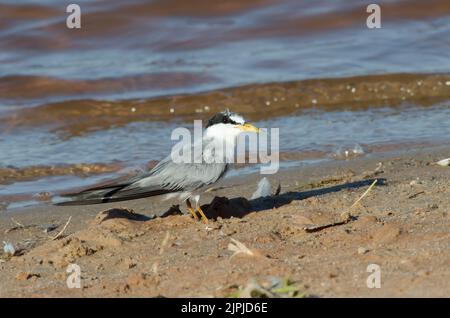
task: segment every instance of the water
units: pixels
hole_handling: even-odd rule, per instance
[[[411,1],[379,1],[383,11],[383,29],[371,30],[365,26],[365,5],[371,1],[352,0],[326,1],[228,1],[226,5],[208,5],[205,1],[196,0],[187,5],[180,1],[135,1],[81,2],[82,14],[82,29],[70,30],[65,27],[65,6],[56,1],[48,1],[43,5],[36,4],[32,11],[25,5],[2,4],[0,19],[4,25],[0,31],[2,46],[0,54],[0,101],[6,104],[29,104],[61,100],[87,98],[148,98],[154,96],[183,93],[191,93],[245,84],[355,75],[408,72],[446,72],[450,70],[448,54],[450,47],[450,8],[447,0],[435,1],[431,4]]]
[[[170,133],[177,126],[192,127],[192,119],[208,119],[214,112],[228,107],[241,112],[260,127],[280,127],[280,153],[285,164],[339,159],[346,149],[361,148],[362,154],[421,144],[450,143],[450,57],[450,3],[445,0],[429,2],[407,1],[378,1],[382,9],[382,29],[370,30],[365,25],[367,1],[231,0],[214,6],[203,0],[186,1],[79,1],[82,11],[82,30],[70,30],[65,27],[65,5],[55,0],[41,1],[0,1],[0,185],[0,199],[13,207],[30,201],[37,192],[55,193],[80,188],[119,174],[125,169],[141,168],[164,157],[171,148]],[[82,168],[91,163],[87,172]]]

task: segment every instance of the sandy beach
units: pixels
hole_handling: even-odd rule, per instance
[[[449,246],[450,168],[433,164],[438,160],[449,157],[450,146],[420,147],[399,153],[392,152],[298,168],[284,169],[269,178],[275,193],[278,183],[282,187],[278,195],[248,201],[261,177],[259,174],[227,179],[224,185],[202,197],[203,208],[212,219],[206,224],[196,221],[189,215],[180,215],[176,208],[166,214],[172,203],[152,198],[113,204],[73,207],[40,206],[0,215],[0,241],[13,241],[17,250],[14,257],[1,256],[0,265],[0,297],[130,297],[202,297],[239,295],[252,280],[262,284],[270,278],[288,279],[297,286],[302,296],[317,297],[450,297]],[[77,264],[81,270],[81,288],[67,288],[68,264]],[[367,288],[368,264],[377,264],[381,271],[381,288]],[[229,245],[241,242],[248,250],[237,254]],[[377,183],[356,205],[352,206],[376,179]],[[63,228],[70,216],[71,221],[57,239],[52,240]]]

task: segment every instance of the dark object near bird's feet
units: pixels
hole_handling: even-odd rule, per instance
[[[108,209],[101,212],[97,214],[96,219],[97,223],[99,224],[109,219],[119,218],[123,218],[131,220],[140,221],[147,221],[151,219],[152,218],[147,217],[147,216],[135,213],[133,210],[125,208],[111,208],[113,209]]]
[[[224,197],[215,197],[210,204],[203,205],[202,208],[205,212],[205,215],[210,219],[216,219],[219,217],[224,218],[237,217],[241,218],[250,212],[252,208],[248,200],[242,197],[235,198],[231,199]]]

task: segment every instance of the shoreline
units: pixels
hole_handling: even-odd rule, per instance
[[[62,193],[73,193],[106,182],[111,179],[128,177],[134,175],[133,170],[148,169],[157,164],[158,160],[152,160],[138,164],[134,168],[130,166],[130,161],[116,161],[101,163],[89,163],[41,166],[12,167],[0,168],[0,180],[6,188],[11,186],[20,188],[27,184],[40,182],[42,191],[32,190],[28,185],[28,190],[15,193],[8,192],[0,195],[0,213],[13,213],[20,210],[38,207],[43,204],[48,204]],[[449,144],[450,140],[443,138],[439,140],[403,141],[369,145],[354,143],[349,143],[333,149],[314,150],[278,151],[279,170],[292,169],[302,169],[306,166],[327,163],[331,164],[353,159],[357,157],[389,156],[394,153],[401,154],[411,148],[435,148],[442,144]],[[242,174],[248,176],[260,171],[259,165],[245,163],[234,166],[227,177],[232,178]],[[63,188],[56,190],[52,183],[52,179],[62,181]],[[344,150],[348,150],[349,154],[345,155]],[[354,153],[355,149],[362,152]],[[44,188],[48,184],[51,188]],[[123,173],[128,170],[128,174]]]

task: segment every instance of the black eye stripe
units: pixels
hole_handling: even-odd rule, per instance
[[[229,118],[224,118],[223,123],[234,124],[235,124],[237,123]]]

